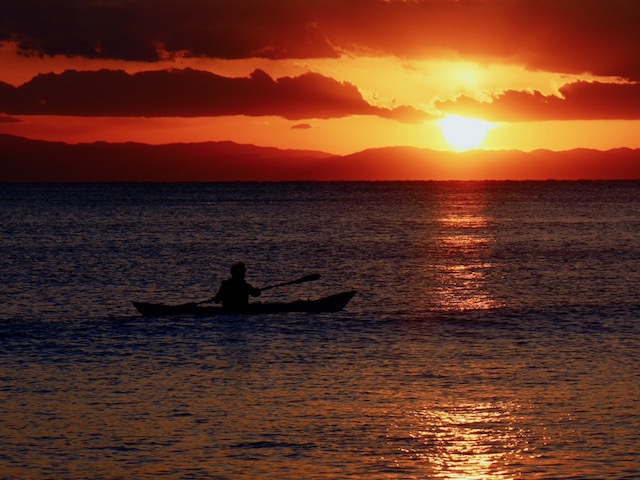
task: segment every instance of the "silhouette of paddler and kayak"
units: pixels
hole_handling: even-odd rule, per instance
[[[206,300],[175,305],[170,305],[155,303],[133,302],[134,306],[142,316],[192,315],[243,314],[260,314],[294,312],[336,312],[342,310],[357,292],[352,290],[313,300],[298,300],[290,302],[257,302],[253,303],[249,302],[250,297],[260,297],[264,291],[279,287],[315,281],[320,278],[320,274],[314,274],[306,275],[297,279],[259,288],[255,287],[246,281],[246,265],[242,262],[237,262],[230,267],[230,277],[222,281],[216,294],[212,297]],[[202,306],[212,302],[220,306]]]

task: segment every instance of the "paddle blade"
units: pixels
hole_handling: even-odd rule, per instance
[[[319,274],[311,274],[300,278],[290,283],[294,284],[307,282],[311,281],[315,281],[319,279],[320,279],[321,275]]]

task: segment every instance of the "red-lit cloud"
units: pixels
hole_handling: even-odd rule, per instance
[[[574,120],[618,119],[633,120],[640,120],[640,83],[626,84],[609,84],[594,82],[577,82],[563,86],[560,90],[561,96],[546,96],[537,91],[533,92],[508,91],[495,97],[492,102],[483,102],[464,96],[453,101],[437,102],[436,107],[445,112],[476,117],[494,121]]]
[[[17,42],[22,51],[42,55],[63,55],[153,62],[174,55],[234,59],[258,57],[269,58],[334,58],[346,52],[418,58],[459,54],[464,57],[521,64],[528,68],[576,74],[588,72],[602,76],[618,76],[640,81],[640,2],[633,0],[314,0],[297,1],[275,0],[101,0],[68,0],[61,2],[46,0],[3,0],[0,4],[0,40]]]
[[[272,78],[262,70],[255,70],[249,77],[235,78],[224,77],[208,72],[187,69],[177,70],[150,71],[131,74],[121,71],[104,70],[96,71],[67,71],[61,74],[43,74],[18,87],[0,83],[0,111],[15,115],[52,115],[142,117],[182,117],[244,115],[252,116],[275,115],[294,120],[309,118],[335,118],[353,115],[373,115],[407,121],[422,121],[427,115],[410,107],[403,107],[393,110],[376,107],[367,103],[354,85],[337,81],[315,73],[309,73],[296,77]]]
[[[9,116],[1,115],[0,113],[0,123],[19,123],[22,121],[21,120]]]

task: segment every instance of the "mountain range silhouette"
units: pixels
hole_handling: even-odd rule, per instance
[[[72,144],[31,139],[9,135],[0,135],[0,182],[204,182],[227,181],[324,181],[439,180],[519,180],[640,179],[640,149],[619,148],[605,151],[586,149],[562,151],[537,150],[530,152],[511,150],[475,150],[463,152],[450,152],[408,147],[391,147],[370,149],[344,156],[309,150],[289,150],[228,142],[178,143],[159,145],[136,143],[111,143],[103,142]]]

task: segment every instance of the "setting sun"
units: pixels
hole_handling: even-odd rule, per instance
[[[494,128],[494,124],[483,120],[470,118],[454,115],[446,115],[439,123],[446,141],[457,150],[465,150],[477,147],[482,143],[491,129]]]

